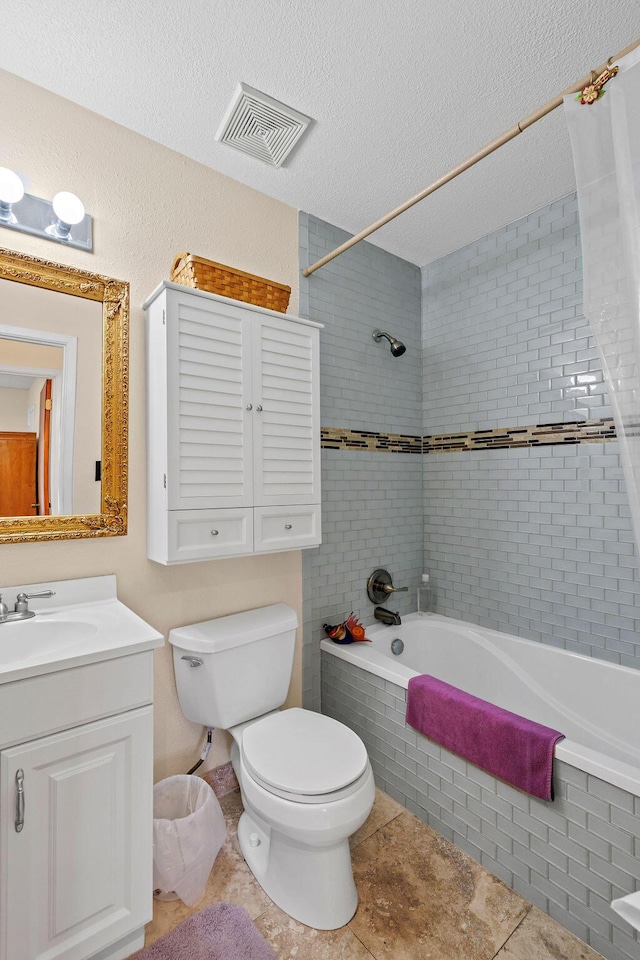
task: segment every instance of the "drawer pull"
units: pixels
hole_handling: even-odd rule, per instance
[[[286,525],[285,523],[285,529],[287,530],[291,530],[293,526],[291,523],[287,523]]]
[[[16,772],[15,779],[17,789],[16,800],[15,831],[21,832],[24,825],[25,804],[24,787],[24,773],[21,768]]]
[[[216,536],[219,535],[219,530],[215,529],[213,529],[210,531],[212,536]]]

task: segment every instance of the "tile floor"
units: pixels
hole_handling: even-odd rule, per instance
[[[599,955],[382,792],[378,790],[372,814],[352,839],[354,875],[359,895],[359,908],[349,924],[337,931],[317,931],[290,919],[268,898],[245,865],[237,841],[237,823],[243,807],[237,789],[219,798],[228,826],[228,838],[217,858],[201,903],[193,910],[179,901],[162,903],[154,901],[154,916],[147,928],[147,946],[196,911],[221,900],[242,904],[281,960],[438,960],[603,960]]]

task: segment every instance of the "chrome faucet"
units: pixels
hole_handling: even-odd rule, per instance
[[[14,622],[31,618],[36,615],[35,611],[30,611],[28,607],[28,601],[37,598],[48,598],[54,596],[55,592],[50,590],[39,593],[27,594],[23,592],[18,593],[15,603],[13,612],[9,612],[7,605],[3,602],[0,594],[0,624],[6,622]]]
[[[374,617],[386,625],[401,625],[401,618],[398,612],[393,612],[381,606],[377,606],[374,611]]]

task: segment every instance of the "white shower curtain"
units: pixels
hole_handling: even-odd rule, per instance
[[[565,97],[564,108],[571,139],[577,183],[583,262],[585,316],[589,320],[601,358],[617,432],[637,543],[640,553],[640,47],[619,62],[619,73],[605,85],[605,95],[591,105],[583,105],[572,96]]]

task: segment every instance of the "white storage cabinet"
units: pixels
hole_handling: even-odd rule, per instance
[[[98,954],[104,959],[119,960],[143,945],[144,925],[151,917],[152,864],[152,712],[153,652],[149,651],[3,684],[0,709],[0,960],[85,960]]]
[[[278,313],[164,281],[144,304],[147,315],[148,431],[148,558],[167,564],[311,547],[321,543],[320,521],[319,324]]]

